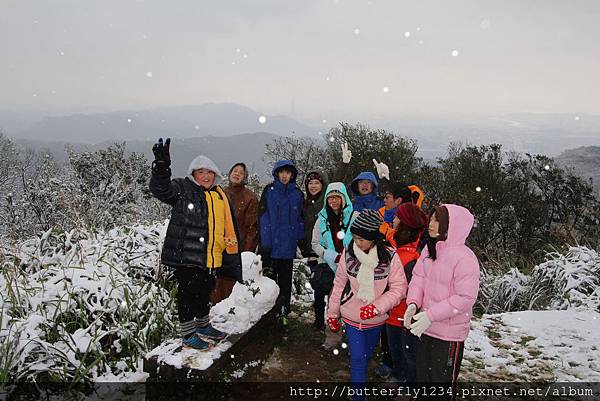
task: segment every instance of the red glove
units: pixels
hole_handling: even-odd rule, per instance
[[[341,329],[341,325],[338,319],[336,318],[331,317],[327,319],[327,323],[329,327],[332,332],[336,333]]]
[[[369,304],[360,308],[360,317],[362,320],[366,320],[371,319],[378,315],[379,313],[373,304]]]

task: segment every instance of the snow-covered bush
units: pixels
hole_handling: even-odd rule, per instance
[[[106,374],[111,375],[135,370],[141,356],[175,331],[175,306],[168,282],[156,283],[153,279],[159,259],[160,243],[164,235],[164,224],[157,224],[146,227],[138,226],[126,227],[99,234],[73,230],[67,233],[57,233],[50,230],[40,237],[26,241],[16,246],[0,248],[0,261],[2,268],[0,279],[0,379],[38,381],[51,380],[87,382]]]
[[[537,266],[532,273],[530,288],[531,297],[534,302],[534,306],[539,308],[548,307],[555,309],[581,308],[600,310],[600,255],[594,250],[581,246],[579,247],[571,247],[564,255],[556,252],[549,255],[551,259]]]
[[[600,255],[595,251],[586,247],[572,247],[564,254],[553,252],[547,255],[547,260],[534,268],[531,275],[525,275],[515,268],[510,269],[507,273],[496,275],[482,269],[480,293],[477,303],[477,309],[485,313],[500,313],[509,311],[580,308],[600,310]]]

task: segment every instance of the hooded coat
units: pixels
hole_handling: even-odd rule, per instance
[[[383,206],[383,200],[377,196],[377,187],[378,183],[375,175],[371,172],[361,172],[352,182],[350,186],[354,201],[353,204],[354,211],[360,212],[364,209],[370,209],[376,211]],[[361,180],[369,180],[373,184],[373,188],[372,192],[366,195],[360,195],[358,188],[358,182]]]
[[[317,197],[312,197],[308,190],[308,180],[305,180],[305,188],[307,196],[304,205],[303,213],[305,225],[305,241],[309,249],[303,250],[303,256],[307,257],[310,256],[316,256],[312,250],[311,246],[313,233],[313,228],[318,217],[317,215],[323,207],[325,194],[328,183],[327,175],[321,171],[315,170],[308,173],[307,177],[312,173],[317,173],[321,177],[323,188]]]
[[[424,333],[429,336],[446,341],[464,341],[467,337],[469,332],[473,306],[478,296],[480,280],[480,272],[478,259],[465,242],[473,226],[474,216],[465,208],[457,205],[445,204],[448,214],[448,230],[446,240],[437,242],[435,246],[436,252],[436,260],[431,259],[425,247],[414,268],[406,300],[407,304],[415,303],[421,311],[425,311],[432,324]]]
[[[319,257],[319,263],[328,262],[325,257],[325,252],[328,250],[336,253],[333,238],[332,228],[329,221],[326,202],[318,214],[317,220],[313,228],[312,235],[312,240],[311,244],[314,251]],[[354,213],[352,203],[345,187],[342,182],[335,182],[328,185],[325,194],[325,199],[331,192],[336,191],[342,194],[342,224],[345,234],[342,240],[345,249],[348,245],[352,240],[352,235],[349,229],[354,219],[358,213]]]
[[[206,191],[216,191],[216,186],[208,190],[197,183],[192,175],[194,170],[204,168],[215,172],[217,180],[222,178],[221,173],[212,160],[204,156],[198,156],[190,164],[187,177],[171,180],[170,169],[164,174],[153,171],[149,185],[149,189],[156,198],[172,207],[171,214],[161,254],[161,260],[163,264],[174,267],[186,267],[207,269],[207,248],[209,241],[208,205],[206,199]],[[242,276],[241,258],[240,253],[230,254],[223,252],[222,266],[215,269],[217,275],[232,278],[241,282]],[[236,222],[234,217],[233,222],[238,242],[240,237]],[[235,215],[230,202],[230,214]]]
[[[245,186],[245,178],[240,185],[232,185],[231,183],[224,189],[230,200],[235,211],[241,238],[241,245],[240,250],[245,251],[256,252],[258,241],[258,199],[256,195]]]
[[[272,174],[275,180],[265,187],[262,193],[259,206],[260,246],[264,249],[270,249],[270,257],[277,259],[293,259],[296,254],[297,242],[305,237],[304,221],[302,214],[304,198],[303,194],[296,184],[297,170],[290,160],[280,160],[273,165]],[[289,184],[284,184],[277,178],[277,172],[284,167],[288,167],[293,173]]]

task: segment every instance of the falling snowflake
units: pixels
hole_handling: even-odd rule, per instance
[[[235,358],[234,354],[230,354],[230,358],[233,359]]]
[[[578,120],[579,122],[580,118],[579,116],[575,116],[574,118],[577,122]]]
[[[419,31],[422,29],[419,27],[417,27],[416,30]]]
[[[326,118],[325,120],[324,118],[322,121],[323,124],[326,124],[327,122]]]
[[[409,38],[411,35],[412,34],[408,31],[404,33],[404,36],[407,38]]]
[[[480,26],[481,29],[487,29],[489,28],[491,24],[489,20],[487,19],[485,19],[481,21]]]
[[[146,71],[146,77],[151,78],[153,77],[153,75],[152,71],[148,71],[147,73]]]
[[[234,61],[232,61],[231,64],[234,65],[237,63]]]
[[[195,127],[193,127],[197,130],[199,130],[200,126],[199,128],[199,125],[195,125]]]
[[[241,51],[241,49],[240,48],[236,48],[236,53],[240,53]]]
[[[188,204],[188,209],[191,210],[195,209],[194,208],[194,205],[191,203]]]
[[[360,34],[360,30],[359,28],[355,28],[353,31],[354,35],[358,35]]]
[[[59,51],[59,55],[62,56],[66,55],[65,54],[64,51]]]
[[[248,58],[248,56],[249,55],[245,54],[243,56],[244,59]]]
[[[265,124],[267,120],[268,119],[264,116],[263,115],[259,116],[258,120],[260,124]]]
[[[327,81],[331,80],[330,79],[330,77],[328,76],[324,79]]]
[[[389,91],[389,87],[384,87],[383,90],[384,93],[388,93]]]
[[[128,123],[131,123],[132,121],[131,117],[130,119],[129,117],[127,120]]]
[[[323,135],[322,131],[318,131],[318,135]]]
[[[549,169],[550,171],[550,166],[548,165],[546,165],[545,164],[544,169],[548,171]]]
[[[339,350],[338,349],[334,349],[333,352],[333,354],[337,356],[338,354],[339,356]]]
[[[203,243],[205,240],[205,238],[204,237],[200,237],[199,240],[199,241]]]
[[[344,349],[348,348],[347,347],[347,344],[344,342],[341,343],[341,348]]]
[[[457,57],[459,55],[459,51],[457,50],[453,50],[451,54],[453,57]]]
[[[477,187],[474,189],[478,192],[481,192],[482,188],[481,190],[481,187],[477,186],[479,187]]]
[[[335,140],[333,136],[332,136],[329,138],[330,142],[334,142],[334,140]]]
[[[336,235],[338,239],[342,240],[344,239],[346,234],[342,231],[338,231],[338,233]]]

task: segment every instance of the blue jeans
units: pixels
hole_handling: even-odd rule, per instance
[[[392,376],[400,382],[410,384],[415,383],[416,377],[416,358],[418,342],[418,338],[412,334],[406,329],[402,327],[390,325],[386,325],[387,334],[388,334],[389,347],[393,362]]]
[[[351,382],[356,392],[353,398],[354,401],[360,401],[365,400],[363,388],[366,381],[366,374],[369,361],[372,357],[380,336],[383,326],[379,326],[361,330],[350,325],[346,324],[346,334],[348,342],[350,354],[350,366]]]

